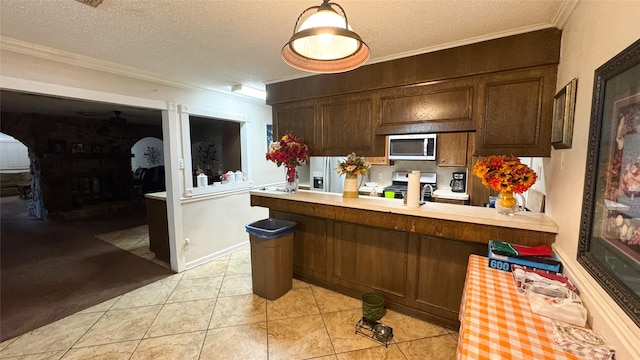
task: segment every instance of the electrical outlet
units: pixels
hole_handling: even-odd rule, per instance
[[[381,172],[379,173],[378,174],[378,180],[382,180],[383,178],[383,173]]]
[[[184,169],[184,159],[179,159],[179,169]]]

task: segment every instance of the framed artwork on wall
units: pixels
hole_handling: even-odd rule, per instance
[[[84,144],[81,142],[73,142],[71,145],[71,152],[74,153],[84,153],[85,151]]]
[[[56,139],[50,139],[52,140],[48,140],[48,142],[49,152],[54,153],[64,153],[67,151],[66,148],[66,143],[64,140]]]
[[[271,124],[266,124],[265,128],[266,134],[266,149],[267,153],[269,150],[270,143],[273,142],[273,125]]]
[[[564,149],[571,148],[572,144],[573,127],[577,86],[577,78],[576,77],[555,95],[554,100],[553,122],[552,133],[552,146],[556,149]]]
[[[595,74],[581,222],[578,256],[578,260],[639,327],[640,325],[640,39],[597,69]]]

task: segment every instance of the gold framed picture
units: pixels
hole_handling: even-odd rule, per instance
[[[556,149],[566,149],[571,148],[572,144],[573,127],[576,95],[577,83],[577,78],[575,78],[554,96],[554,100],[553,123],[551,144]]]

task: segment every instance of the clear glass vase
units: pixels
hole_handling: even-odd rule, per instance
[[[298,190],[298,185],[299,181],[297,168],[295,167],[285,167],[285,191],[288,192],[294,192]]]
[[[499,214],[512,215],[517,211],[517,207],[518,203],[512,192],[501,191],[496,201],[495,206]]]

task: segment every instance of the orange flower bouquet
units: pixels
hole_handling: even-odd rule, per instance
[[[304,142],[303,138],[295,136],[291,132],[287,132],[279,141],[275,141],[270,144],[269,149],[266,155],[266,159],[275,162],[279,168],[279,166],[284,165],[287,169],[287,182],[291,183],[295,182],[296,172],[296,167],[302,165],[308,160],[311,153],[308,147]]]
[[[537,181],[537,174],[526,165],[521,163],[518,157],[510,155],[492,155],[478,159],[473,169],[474,175],[481,179],[483,185],[500,192],[506,192],[521,193],[526,191]]]

